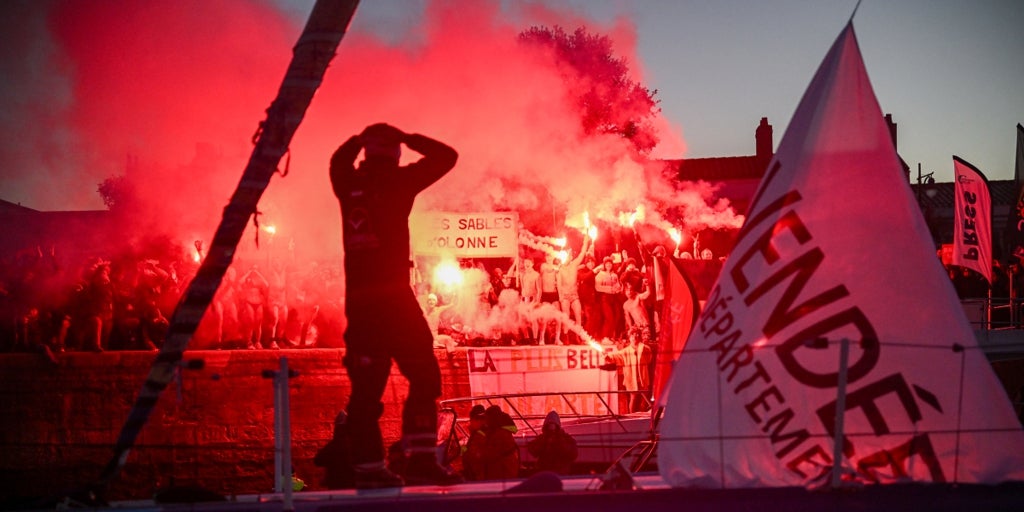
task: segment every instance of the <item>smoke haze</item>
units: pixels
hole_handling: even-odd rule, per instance
[[[4,92],[0,107],[0,156],[7,165],[1,197],[40,210],[102,209],[96,185],[109,176],[127,174],[146,206],[136,217],[142,228],[171,234],[185,243],[210,237],[251,153],[251,137],[280,84],[302,25],[273,2],[248,0],[156,2],[62,0],[55,2],[5,2],[2,7]],[[339,144],[369,124],[382,121],[447,142],[461,153],[456,169],[419,197],[417,208],[463,211],[560,211],[572,220],[587,210],[593,219],[614,222],[622,212],[647,204],[645,222],[668,225],[659,215],[665,205],[682,206],[691,231],[708,227],[739,227],[739,217],[725,204],[708,204],[711,191],[705,187],[679,191],[659,170],[634,154],[627,140],[611,135],[584,135],[569,92],[580,84],[569,83],[551,56],[519,43],[516,35],[532,25],[578,27],[609,36],[641,84],[643,67],[636,58],[634,29],[628,19],[604,27],[576,13],[529,4],[502,7],[496,2],[432,1],[407,36],[381,36],[364,26],[359,9],[291,146],[290,173],[274,177],[260,205],[260,224],[276,226],[277,236],[311,258],[336,257],[340,248],[340,220],[326,171],[330,155]],[[661,145],[655,153],[679,159],[685,147],[677,132],[659,117]],[[526,226],[536,233],[556,235],[561,225]]]

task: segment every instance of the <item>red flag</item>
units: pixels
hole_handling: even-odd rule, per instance
[[[948,276],[935,255],[931,235],[910,190],[874,94],[850,23],[836,39],[802,98],[752,203],[736,242],[672,371],[658,447],[659,473],[671,486],[728,488],[814,485],[831,475],[836,456],[844,478],[872,484],[904,481],[986,483],[1024,479],[1024,433],[1004,390],[976,340]]]
[[[1014,182],[1017,200],[1013,210],[1007,217],[1007,223],[1005,229],[1006,246],[1003,259],[1008,264],[1012,262],[1017,263],[1024,255],[1024,185],[1024,147],[1024,126],[1017,124],[1017,131],[1016,152]]]
[[[954,168],[955,178],[954,187],[955,199],[953,264],[973,270],[985,277],[990,285],[992,281],[992,228],[991,201],[988,180],[977,168],[960,158],[954,156]]]
[[[658,349],[655,360],[655,368],[652,383],[652,397],[657,407],[663,407],[665,402],[665,389],[675,362],[684,349],[686,341],[697,319],[700,307],[695,288],[677,261],[671,261],[668,267],[668,285],[661,315],[661,323],[659,332]]]

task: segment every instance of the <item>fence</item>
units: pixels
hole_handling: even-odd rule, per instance
[[[312,463],[314,453],[330,439],[334,415],[343,408],[349,390],[339,350],[296,350],[292,351],[199,351],[186,353],[186,359],[203,358],[206,363],[203,369],[182,371],[179,381],[161,397],[156,416],[147,424],[117,486],[122,498],[149,496],[157,487],[176,483],[200,485],[225,495],[273,491],[281,482],[274,479],[275,455],[285,448],[274,444],[274,389],[262,372],[279,369],[278,358],[286,353],[299,376],[291,382],[292,453],[297,474],[316,490],[323,472]],[[62,353],[56,366],[35,354],[9,354],[0,360],[4,384],[0,389],[0,403],[10,418],[0,429],[0,446],[8,456],[0,467],[3,482],[0,497],[46,493],[81,482],[100,470],[154,354],[144,352]],[[565,423],[598,424],[623,436],[581,438],[584,445],[611,446],[649,438],[650,415],[594,414],[592,408],[576,417],[563,415]],[[446,398],[471,397],[465,353],[451,353],[440,356]],[[523,436],[532,433],[544,414],[516,414],[514,393],[446,401],[442,404],[458,410],[457,423],[465,420],[471,400],[497,404],[523,421]],[[1020,355],[991,362],[1011,399],[1020,407],[1019,391],[1024,385]],[[401,402],[408,390],[405,382],[394,375],[386,396],[385,432],[392,439],[399,434]],[[594,399],[580,399],[585,393],[558,393],[556,399],[571,403],[598,402],[606,412],[616,410],[613,404],[623,392],[600,391]],[[933,431],[909,428],[892,429],[891,435],[932,434],[944,437],[985,432],[956,426],[965,416],[957,411],[951,428]],[[905,351],[904,360],[913,361],[920,355],[939,350],[952,357],[963,357],[967,351],[886,343],[883,349]],[[1009,335],[1006,354],[1020,353],[1024,331],[1008,328],[980,331],[987,336]],[[727,376],[720,373],[699,390],[720,400],[731,393]],[[708,437],[725,445],[743,440],[749,435],[721,431]],[[809,438],[828,446],[836,437],[821,428]],[[855,423],[847,427],[844,438],[855,440],[868,434]],[[708,410],[684,414],[711,414],[717,405]],[[940,377],[960,380],[959,372]],[[992,360],[991,348],[981,347]],[[761,439],[772,435],[757,430]]]
[[[960,300],[970,323],[975,330],[991,330],[1024,329],[1024,311],[1022,307],[1024,299],[1016,298],[997,298],[966,299]]]

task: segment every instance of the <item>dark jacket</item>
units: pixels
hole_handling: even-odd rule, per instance
[[[560,419],[556,411],[551,411],[545,419],[541,433],[527,444],[527,451],[537,459],[537,471],[552,471],[559,474],[568,474],[571,466],[578,456],[578,448],[575,439],[561,428]]]
[[[518,431],[510,415],[493,406],[486,411],[487,424],[485,432],[486,436],[483,449],[484,453],[484,459],[482,479],[487,480],[514,479],[518,477],[520,464],[520,457],[519,448],[513,435]]]
[[[468,481],[477,481],[485,479],[486,469],[486,453],[487,433],[482,429],[471,433],[466,443],[464,452],[462,456],[463,470],[463,476]]]

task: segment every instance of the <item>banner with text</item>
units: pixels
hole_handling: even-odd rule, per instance
[[[553,409],[561,415],[599,415],[618,412],[618,396],[599,392],[618,390],[616,372],[598,368],[604,363],[603,353],[586,346],[533,346],[519,347],[467,348],[470,387],[473,396],[539,393],[568,393],[563,396],[555,395],[515,398],[512,403],[521,414],[542,416]]]
[[[953,156],[955,179],[954,187],[955,199],[953,264],[970,269],[984,276],[988,282],[992,284],[992,223],[990,191],[987,179],[978,169],[961,158]]]
[[[410,215],[410,239],[414,255],[448,255],[461,258],[515,257],[518,253],[518,212],[489,212],[467,213],[441,212],[415,212]]]
[[[672,486],[724,488],[894,483],[911,481],[945,483],[989,483],[1024,479],[1024,433],[1002,386],[976,340],[945,269],[939,264],[929,229],[913,197],[864,66],[851,22],[836,40],[802,98],[751,203],[746,220],[676,364],[669,383],[658,448],[658,468],[664,480]]]
[[[1004,233],[1005,241],[1005,247],[1003,259],[1005,264],[1016,263],[1024,256],[1024,184],[1024,146],[1024,126],[1017,124],[1016,131],[1017,136],[1014,179],[1016,202],[1012,210],[1008,215]]]

